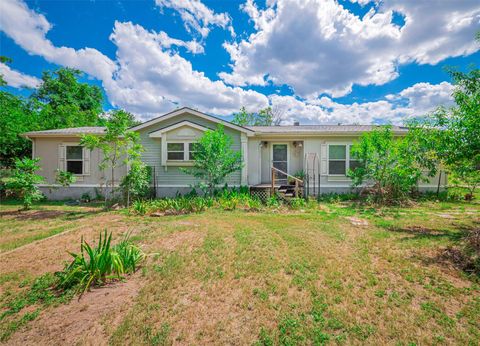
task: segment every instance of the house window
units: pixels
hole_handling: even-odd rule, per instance
[[[329,145],[329,152],[328,171],[330,175],[345,175],[350,170],[354,170],[361,166],[361,163],[358,159],[352,152],[352,145]]]
[[[189,158],[187,159],[192,160],[196,159],[195,158],[196,147],[195,149],[195,147],[197,143],[188,143],[189,147]]]
[[[179,161],[183,161],[185,158],[185,154],[184,143],[167,143],[167,158],[168,160]]]
[[[346,163],[347,163],[346,151],[347,145],[329,145],[329,169],[328,171],[330,175],[345,175],[347,167]]]
[[[66,146],[66,171],[75,174],[79,174],[77,175],[83,174],[83,147],[81,146]]]
[[[350,144],[349,149],[350,147],[349,154],[349,169],[353,171],[359,167],[363,166],[362,165],[360,161],[358,159],[352,152],[353,145],[352,147]]]

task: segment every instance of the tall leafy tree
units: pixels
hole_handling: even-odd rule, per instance
[[[200,187],[206,189],[209,194],[213,195],[216,186],[224,183],[227,176],[232,173],[241,169],[242,166],[241,153],[232,149],[232,138],[225,133],[222,125],[219,125],[215,131],[211,130],[207,130],[194,146],[194,160],[193,167],[188,169],[182,169],[185,173],[190,174],[202,181]]]
[[[352,147],[352,154],[360,163],[359,167],[349,171],[348,175],[352,180],[353,186],[361,186],[366,184],[370,187],[374,200],[379,203],[397,203],[405,199],[416,187],[419,182],[435,175],[436,171],[436,166],[427,154],[429,150],[417,147],[423,142],[415,142],[414,146],[410,137],[395,138],[389,125],[364,134],[360,138]]]
[[[115,192],[115,169],[122,164],[127,164],[132,157],[136,158],[139,152],[143,150],[139,141],[139,135],[135,132],[128,131],[132,121],[131,114],[122,110],[116,110],[111,112],[109,117],[105,124],[106,128],[105,134],[101,136],[95,135],[84,135],[81,140],[81,144],[90,150],[99,149],[103,155],[103,159],[100,165],[100,169],[110,169],[110,188],[111,200],[113,200]]]
[[[248,112],[245,107],[241,107],[240,112],[234,114],[234,119],[231,121],[234,123],[241,126],[266,126],[279,125],[283,120],[283,113],[280,109],[276,108],[269,107],[261,109],[257,112]]]
[[[24,132],[57,128],[104,125],[105,120],[101,115],[103,98],[100,88],[79,81],[82,75],[81,71],[68,68],[60,68],[52,73],[48,71],[43,73],[41,85],[31,95],[28,99],[13,94],[4,90],[0,90],[0,160],[3,164],[10,165],[18,157],[28,156],[31,149],[31,143],[20,135]],[[7,63],[12,60],[5,57],[0,57],[1,62]],[[0,86],[6,86],[4,79],[0,75]],[[134,121],[133,116],[129,113],[131,125]]]
[[[5,165],[9,166],[18,157],[27,156],[31,149],[31,143],[25,138],[21,136],[22,133],[37,129],[38,126],[36,114],[31,109],[27,101],[23,98],[5,91],[0,91],[0,161]]]
[[[31,148],[31,144],[27,139],[22,137],[21,133],[29,131],[37,128],[37,120],[35,114],[31,109],[27,100],[20,96],[15,95],[5,90],[0,90],[0,162],[4,165],[10,166],[17,157],[22,157],[28,154]],[[4,56],[0,56],[0,62],[5,63],[9,63],[13,60]],[[2,75],[0,73],[0,87],[6,86],[7,84]]]
[[[0,63],[4,63],[4,64],[12,62],[12,59],[8,57],[4,56],[0,56]],[[7,85],[6,81],[4,79],[2,74],[0,74],[0,87],[3,86]]]
[[[68,68],[60,68],[54,72],[47,71],[42,74],[42,82],[38,89],[32,94],[31,98],[34,103],[34,107],[39,111],[39,120],[43,129],[104,125],[105,120],[101,117],[103,97],[101,90],[98,86],[91,85],[87,83],[83,83],[79,81],[83,74],[79,70]]]
[[[434,114],[434,125],[442,129],[439,133],[442,139],[443,143],[441,150],[445,161],[448,165],[453,165],[466,159],[478,169],[480,169],[480,69],[474,69],[466,73],[453,70],[449,70],[455,84],[453,95],[456,106],[449,108],[440,107]]]
[[[465,198],[471,199],[477,186],[479,186],[480,178],[480,69],[473,69],[466,73],[450,69],[449,71],[455,84],[453,95],[455,105],[451,107],[439,107],[436,111],[422,119],[411,124],[412,129],[425,141],[429,142],[435,153],[438,161],[452,174],[452,180],[461,185],[466,185],[469,191]]]

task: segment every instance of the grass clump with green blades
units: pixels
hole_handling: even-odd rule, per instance
[[[118,244],[112,246],[112,233],[108,234],[106,230],[101,234],[97,245],[93,247],[82,238],[80,253],[71,253],[73,260],[70,264],[66,265],[65,269],[61,272],[55,273],[59,279],[57,287],[64,290],[74,288],[82,294],[92,286],[96,286],[105,284],[110,280],[117,279],[121,279],[124,274],[134,273],[145,257],[145,255],[142,250],[131,242],[128,235]]]

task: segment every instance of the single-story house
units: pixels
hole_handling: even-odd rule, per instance
[[[154,171],[154,185],[158,197],[190,192],[196,182],[195,178],[184,173],[180,168],[192,165],[192,145],[207,129],[215,129],[219,123],[223,125],[225,133],[233,139],[233,149],[242,152],[243,164],[242,170],[230,175],[227,180],[228,186],[268,187],[272,181],[272,168],[279,174],[277,184],[286,176],[281,177],[281,171],[293,175],[302,171],[309,177],[309,194],[328,193],[343,193],[351,190],[351,181],[346,175],[349,168],[353,167],[358,163],[350,155],[350,146],[364,132],[372,130],[373,126],[367,125],[302,125],[296,124],[285,126],[253,126],[243,127],[189,108],[181,108],[145,122],[130,129],[139,133],[144,150],[142,160]],[[41,190],[51,199],[78,198],[87,192],[93,198],[96,192],[104,192],[110,180],[110,169],[103,170],[99,168],[102,153],[97,150],[90,151],[78,145],[83,134],[95,134],[101,136],[106,130],[102,127],[81,127],[30,132],[23,134],[33,142],[33,158],[40,158],[41,174],[47,183],[41,185]],[[55,187],[56,169],[72,172],[76,177],[76,182],[67,188]],[[128,171],[125,165],[116,168],[115,179],[117,185]],[[422,189],[437,189],[438,177],[418,187]],[[398,136],[404,135],[407,131],[405,127],[394,126],[392,130]],[[442,187],[447,183],[444,176],[441,180]]]

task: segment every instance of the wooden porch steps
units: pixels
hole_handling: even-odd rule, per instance
[[[295,185],[289,185],[291,184],[287,185],[281,185],[277,190],[277,192],[280,198],[282,198],[288,201],[290,199],[295,197]],[[299,197],[301,197],[303,193],[303,189],[304,188],[300,187],[298,193],[299,191]]]

